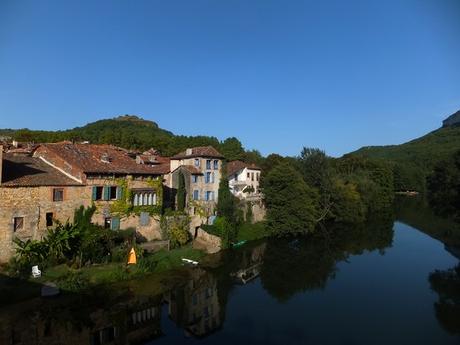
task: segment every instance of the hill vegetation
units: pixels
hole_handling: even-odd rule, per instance
[[[125,115],[110,119],[103,119],[83,126],[61,131],[48,131],[24,129],[0,129],[0,136],[7,136],[21,142],[55,142],[67,140],[74,141],[88,141],[95,144],[111,144],[129,149],[146,150],[150,148],[155,148],[162,154],[168,156],[179,153],[189,147],[200,146],[213,146],[218,150],[229,160],[240,159],[260,164],[261,154],[257,151],[245,151],[240,141],[232,137],[222,141],[212,136],[190,136],[176,135],[169,131],[160,128],[157,123],[143,119],[134,115]]]
[[[419,138],[400,145],[378,146],[374,146],[364,147],[348,155],[361,156],[377,159],[384,160],[392,164],[394,173],[395,185],[395,190],[412,190],[425,191],[425,185],[426,177],[432,173],[434,168],[438,163],[449,159],[460,147],[460,125],[456,123],[454,125],[442,127]]]

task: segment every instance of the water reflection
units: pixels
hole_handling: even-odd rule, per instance
[[[395,207],[398,220],[414,227],[432,237],[442,242],[446,251],[459,260],[460,260],[460,224],[456,223],[451,220],[436,216],[424,198],[414,198],[402,197],[397,199]],[[460,334],[460,262],[459,265],[446,270],[436,270],[429,275],[428,279],[432,290],[438,295],[438,299],[434,304],[435,315],[440,325],[448,332],[452,334]]]
[[[391,247],[393,236],[393,219],[391,213],[377,218],[372,222],[359,226],[336,226],[317,236],[292,240],[274,239],[268,241],[267,251],[261,273],[261,280],[264,288],[280,302],[285,302],[295,294],[309,290],[324,289],[328,281],[335,278],[337,271],[337,263],[346,260],[351,255],[361,254],[365,251],[378,250],[383,256],[386,248]]]
[[[135,282],[143,288],[128,286],[122,289],[115,288],[98,290],[89,295],[67,295],[56,299],[36,300],[4,308],[0,312],[0,344],[142,344],[148,342],[156,343],[162,336],[165,341],[172,331],[178,339],[193,338],[190,340],[221,339],[220,335],[226,336],[225,325],[236,325],[229,307],[235,301],[233,292],[250,291],[255,294],[264,294],[264,290],[284,306],[288,306],[290,301],[298,301],[295,296],[302,293],[306,295],[311,291],[325,291],[332,280],[343,276],[340,271],[341,263],[355,256],[372,252],[374,258],[385,254],[393,246],[394,230],[394,215],[390,213],[374,217],[372,222],[357,227],[338,226],[326,229],[319,235],[306,238],[288,239],[274,239],[249,244],[238,249],[219,253],[199,268],[191,268],[170,291],[160,295],[149,294],[149,280]],[[429,277],[430,286],[438,295],[433,311],[444,329],[453,334],[460,334],[460,265],[451,269],[432,272]],[[420,205],[406,202],[396,215],[409,224],[416,224],[420,213],[409,208],[414,206],[420,210]],[[450,235],[445,248],[455,256],[460,252],[453,239],[454,235]],[[262,317],[252,305],[238,306],[253,314],[250,322]],[[285,317],[288,323],[300,317],[291,304]],[[439,227],[425,225],[431,234],[440,234],[433,230]],[[169,330],[168,326],[172,321],[180,330]],[[351,298],[352,291],[336,290]],[[436,224],[436,219],[427,219],[428,224]],[[334,307],[339,307],[340,300],[337,296]],[[318,306],[310,300],[310,307]],[[355,279],[359,276],[350,276],[346,279]],[[332,306],[321,305],[325,310]],[[388,277],[382,276],[382,283]],[[320,310],[314,308],[319,316]],[[428,270],[422,273],[424,278]],[[441,233],[446,237],[446,230]]]

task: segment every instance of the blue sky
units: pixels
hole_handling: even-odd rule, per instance
[[[275,152],[290,155],[298,154],[303,146],[323,148],[328,154],[337,156],[366,145],[394,144],[404,142],[439,127],[443,118],[460,109],[460,1],[456,0],[323,0],[319,1],[271,0],[238,0],[96,1],[0,0],[0,128],[64,129],[82,125],[95,120],[123,114],[134,114],[155,121],[163,128],[185,135],[214,135],[221,139],[236,135],[248,149],[258,149],[264,154]]]

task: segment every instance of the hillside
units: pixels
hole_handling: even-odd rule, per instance
[[[109,119],[105,119],[90,123],[83,126],[61,131],[47,131],[24,129],[0,129],[0,138],[9,137],[21,142],[56,142],[65,140],[80,141],[88,141],[95,144],[111,144],[130,149],[144,150],[155,147],[162,155],[169,156],[182,151],[189,147],[202,146],[213,146],[218,150],[229,160],[244,160],[258,164],[262,155],[257,151],[245,151],[240,141],[235,138],[228,138],[221,142],[215,137],[209,136],[189,136],[177,135],[159,127],[157,123],[132,115],[124,115]]]
[[[394,163],[397,177],[399,173],[404,175],[413,174],[420,175],[416,177],[418,179],[417,186],[405,186],[409,189],[421,189],[420,184],[431,171],[434,165],[440,161],[446,159],[460,149],[460,127],[456,121],[457,117],[460,113],[459,111],[443,122],[443,127],[436,130],[416,139],[400,145],[378,146],[367,146],[349,154],[350,155],[359,155],[372,158],[384,159]],[[410,179],[415,180],[414,175]],[[415,174],[418,170],[421,173]],[[447,123],[452,123],[452,125],[447,125]]]

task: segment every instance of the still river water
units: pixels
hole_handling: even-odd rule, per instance
[[[456,270],[460,256],[460,231],[456,225],[436,217],[417,199],[402,199],[398,203],[394,214],[384,216],[363,227],[329,229],[329,235],[301,240],[272,240],[252,243],[233,251],[218,254],[203,267],[190,270],[188,278],[183,281],[179,278],[175,288],[163,295],[151,295],[147,278],[135,288],[114,294],[106,290],[97,296],[79,296],[61,297],[56,300],[36,301],[9,307],[0,313],[0,344],[233,344],[328,344],[351,345],[387,344],[460,344],[460,269]]]

